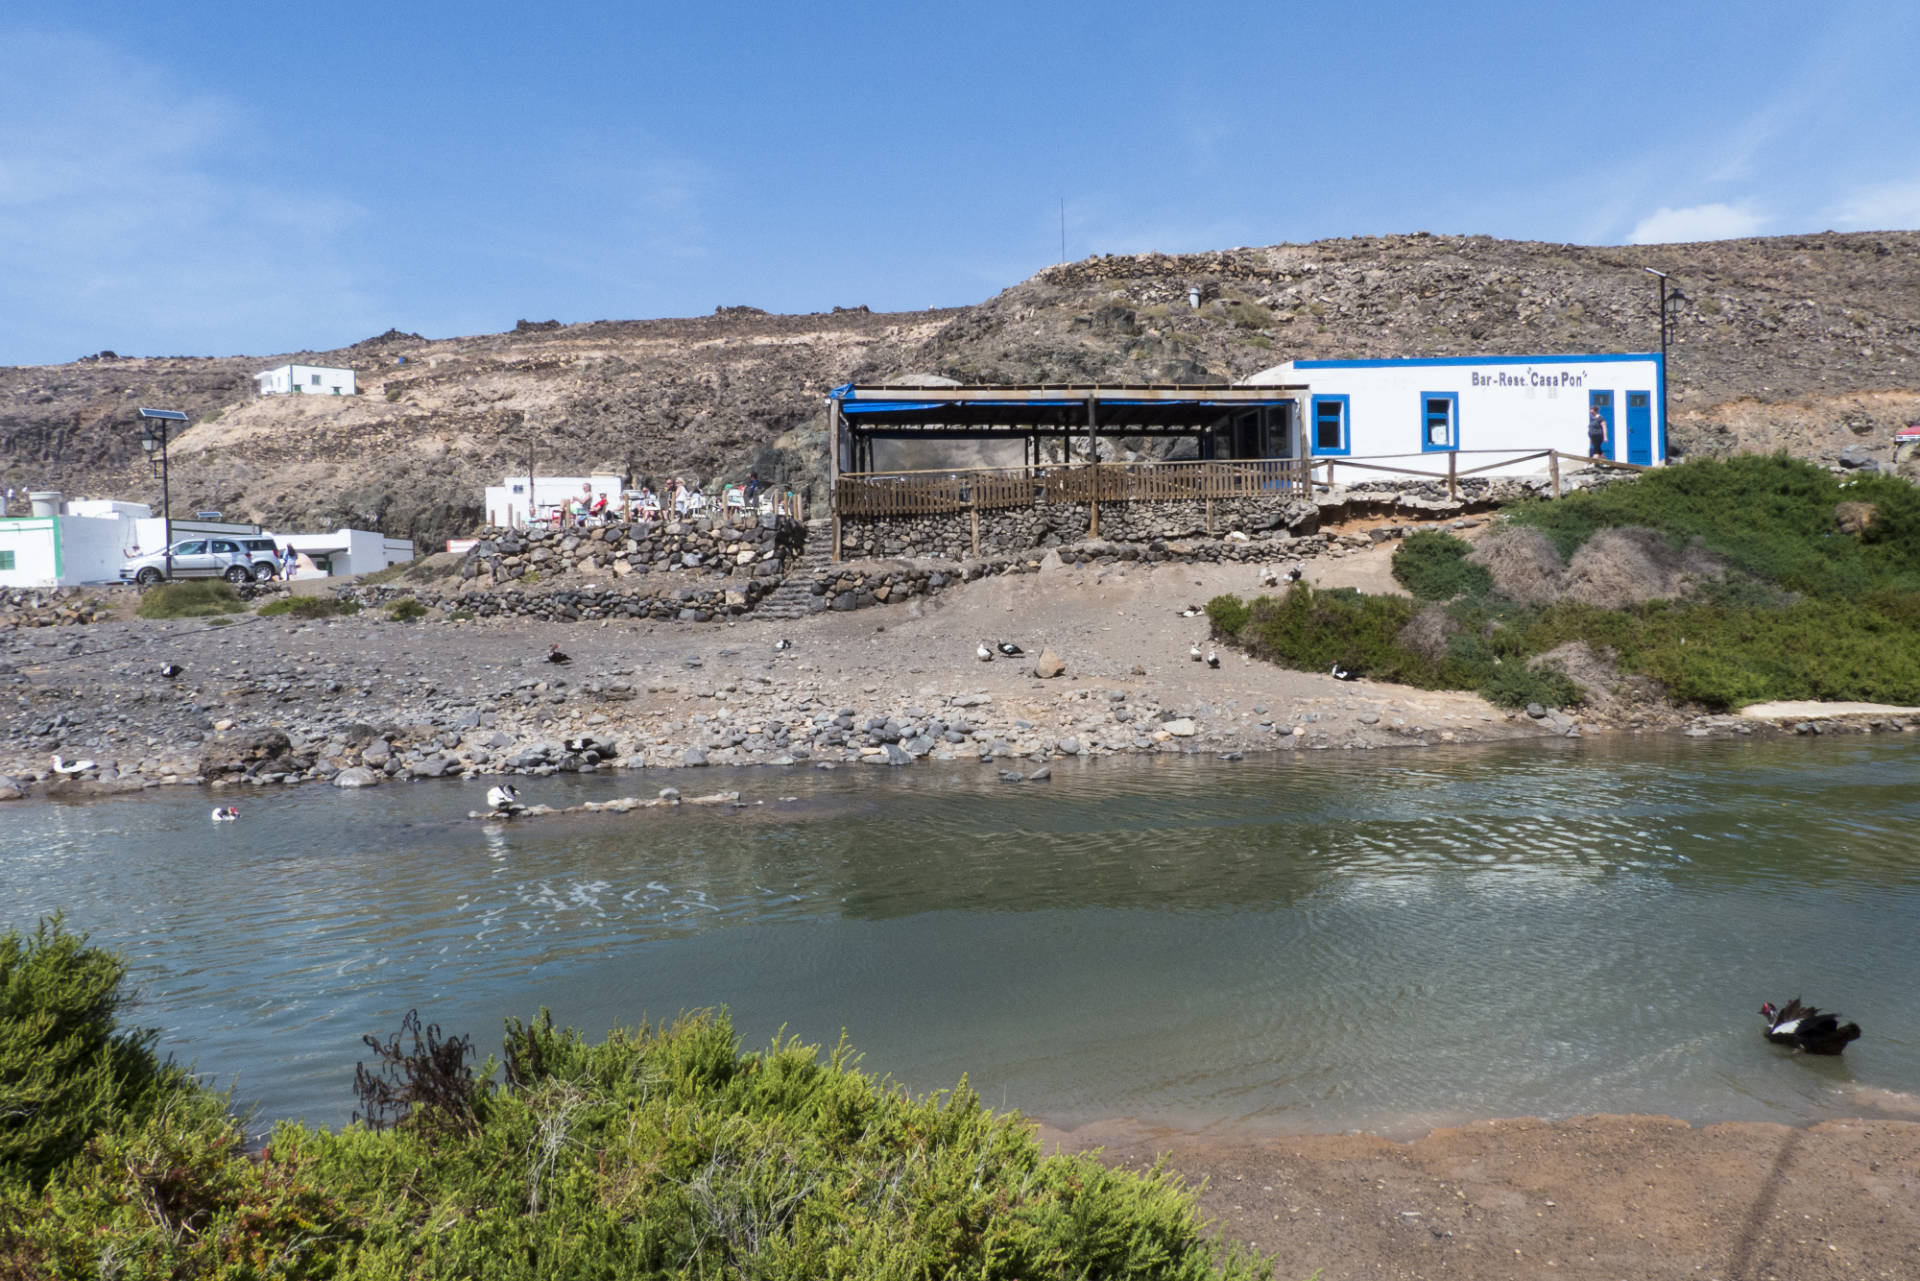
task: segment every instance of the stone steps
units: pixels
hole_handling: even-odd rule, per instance
[[[832,542],[831,521],[823,519],[807,522],[806,548],[802,556],[791,565],[780,586],[758,603],[752,612],[755,617],[777,620],[800,618],[816,611],[813,602],[824,599],[813,596],[811,588],[816,578],[831,567]]]

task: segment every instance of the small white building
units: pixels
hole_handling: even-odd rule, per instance
[[[591,505],[602,493],[607,496],[609,505],[619,505],[622,497],[624,478],[614,474],[599,473],[582,476],[548,476],[535,474],[531,479],[531,494],[528,474],[508,475],[500,485],[488,486],[485,491],[485,516],[487,525],[504,528],[521,528],[527,526],[530,508],[535,522],[547,520],[553,512],[576,500],[582,500]]]
[[[253,377],[261,395],[309,394],[314,395],[356,395],[355,373],[351,369],[295,364],[288,364],[256,373]]]
[[[302,558],[323,574],[337,576],[372,572],[414,560],[414,546],[411,540],[389,538],[378,532],[342,528],[331,533],[313,534],[275,534],[275,540],[282,545],[291,545]]]
[[[1596,408],[1608,427],[1604,455],[1611,460],[1650,465],[1667,461],[1662,359],[1658,353],[1297,360],[1251,375],[1248,385],[1303,385],[1301,418],[1306,456],[1365,459],[1403,456],[1412,471],[1445,470],[1444,454],[1459,454],[1462,471],[1498,461],[1486,454],[1552,450],[1585,457],[1589,453],[1588,412]],[[1539,460],[1489,468],[1487,474],[1539,472],[1546,468]],[[1357,479],[1383,474],[1354,472]]]

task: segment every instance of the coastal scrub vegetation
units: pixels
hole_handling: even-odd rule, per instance
[[[359,1278],[742,1277],[977,1277],[1256,1278],[1272,1264],[1208,1236],[1189,1189],[1164,1166],[1136,1176],[1079,1156],[1047,1156],[1018,1115],[991,1113],[967,1086],[921,1099],[862,1071],[844,1042],[826,1053],[791,1038],[745,1053],[725,1014],[702,1012],[588,1041],[547,1016],[506,1024],[503,1063],[470,1064],[471,1041],[420,1028],[417,1014],[389,1041],[367,1038],[379,1065],[360,1072],[359,1093],[369,1117],[337,1131],[282,1122],[256,1152],[223,1098],[151,1055],[151,1034],[113,1031],[124,965],[52,924],[0,941],[0,1133],[8,1142],[0,1169],[0,1275]],[[36,1053],[68,1045],[56,1071],[31,1071]]]
[[[246,611],[247,605],[239,599],[232,586],[221,580],[208,579],[171,582],[154,587],[143,593],[135,613],[141,619],[164,619],[214,616]]]
[[[1920,489],[1892,477],[1840,477],[1783,456],[1756,456],[1667,467],[1630,482],[1516,506],[1505,515],[1509,527],[1536,529],[1566,562],[1604,530],[1619,530],[1709,558],[1724,571],[1699,579],[1678,595],[1608,608],[1552,591],[1524,603],[1502,593],[1469,544],[1440,530],[1415,532],[1395,551],[1393,574],[1413,599],[1294,585],[1282,599],[1219,597],[1207,607],[1216,636],[1285,666],[1324,671],[1334,665],[1376,679],[1429,688],[1474,689],[1501,706],[1572,705],[1583,691],[1542,657],[1574,641],[1611,655],[1621,672],[1651,677],[1675,700],[1722,710],[1782,698],[1914,703],[1920,696]]]
[[[315,619],[351,615],[359,612],[361,607],[358,603],[335,597],[309,596],[280,597],[257,609],[258,615],[265,617],[285,615],[300,619]]]

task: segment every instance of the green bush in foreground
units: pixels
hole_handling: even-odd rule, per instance
[[[123,1004],[124,962],[110,953],[86,946],[85,937],[67,933],[58,917],[42,921],[31,936],[13,930],[0,938],[0,1181],[37,1187],[61,1164],[76,1154],[89,1138],[118,1119],[142,1113],[173,1078],[152,1055],[154,1032],[117,1029],[116,1017]]]
[[[411,622],[428,614],[428,608],[416,598],[405,597],[394,601],[388,606],[387,613],[390,620],[397,622]]]
[[[222,580],[206,579],[167,583],[148,589],[142,595],[135,614],[142,619],[164,619],[188,617],[205,617],[244,611],[248,607],[238,597],[232,586]]]
[[[966,1086],[921,1100],[858,1070],[844,1043],[825,1056],[793,1039],[745,1054],[724,1015],[701,1013],[588,1043],[542,1014],[534,1023],[507,1025],[503,1082],[467,1075],[458,1043],[393,1039],[382,1101],[406,1098],[387,1129],[357,1124],[338,1131],[282,1123],[263,1152],[251,1156],[222,1099],[196,1086],[175,1090],[140,1116],[72,1118],[93,1136],[37,1187],[10,1172],[0,1180],[0,1274],[76,1277],[552,1278],[681,1277],[1014,1278],[1018,1277],[1249,1278],[1267,1275],[1271,1265],[1208,1239],[1189,1191],[1163,1167],[1138,1177],[1081,1157],[1046,1157],[1020,1117],[992,1114]]]
[[[308,596],[280,597],[259,608],[257,612],[261,617],[286,616],[302,619],[315,619],[356,614],[361,608],[357,603],[334,597]]]
[[[1392,556],[1392,576],[1417,599],[1424,601],[1446,601],[1460,596],[1481,597],[1492,589],[1492,579],[1487,569],[1466,560],[1472,549],[1463,539],[1435,530],[1420,530],[1406,536]]]

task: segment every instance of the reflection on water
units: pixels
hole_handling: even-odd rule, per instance
[[[751,806],[562,817],[505,827],[466,820],[483,788],[456,784],[248,794],[240,823],[210,825],[206,794],[184,789],[92,804],[11,806],[0,870],[0,924],[25,925],[52,909],[134,959],[141,1021],[268,1116],[344,1121],[362,1033],[391,1031],[409,1007],[488,1048],[504,1018],[551,1006],[557,1019],[595,1032],[692,1007],[726,1004],[750,1043],[787,1032],[829,1043],[845,1031],[868,1065],[921,1090],[949,1087],[965,1072],[988,1099],[1059,1122],[1128,1114],[1189,1127],[1389,1130],[1475,1116],[1655,1110],[1694,1119],[1800,1119],[1911,1104],[1920,1086],[1916,999],[1920,753],[1912,739],[1760,743],[1592,743],[1221,762],[1159,758],[1059,768],[1051,785],[1007,786],[982,767],[704,772],[699,787],[740,787]],[[1759,1040],[1758,1003],[1795,995],[1844,1008],[1868,1033],[1839,1063],[1782,1057]],[[644,791],[664,780],[626,774],[528,783],[524,799],[557,803]]]

